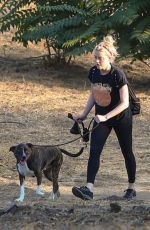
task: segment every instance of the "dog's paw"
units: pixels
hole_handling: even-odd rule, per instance
[[[36,190],[36,194],[42,196],[44,195],[44,193],[41,189],[37,188]]]
[[[14,200],[18,202],[23,202],[24,200],[24,198],[20,197]]]
[[[55,194],[52,192],[54,191],[50,192],[49,199],[54,200],[55,200]]]
[[[51,192],[50,193],[49,199],[54,200],[55,200],[60,197],[60,192],[58,190],[55,194],[53,191]]]

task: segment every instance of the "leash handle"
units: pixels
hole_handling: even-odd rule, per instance
[[[80,134],[82,138],[82,136],[81,131],[77,120],[74,119],[72,114],[70,113],[68,113],[68,118],[69,118],[74,121],[74,125],[73,126],[70,130],[71,133],[74,134]],[[80,122],[82,126],[83,131],[85,128],[84,123],[82,122]]]
[[[83,137],[90,133],[92,133],[99,125],[99,123],[97,123],[95,127],[90,130],[87,131],[89,132],[83,135],[80,134],[80,137],[74,139],[67,142],[54,145],[43,145],[41,146],[47,147],[57,147],[66,145],[70,143],[72,143],[82,138],[83,140]],[[94,119],[93,117],[90,123],[90,126],[91,124]],[[87,146],[86,142],[85,144],[84,142],[85,146]],[[41,145],[33,145],[35,146],[39,146]]]
[[[70,113],[68,113],[68,118],[78,123],[77,120],[74,119],[72,114]],[[84,127],[84,123],[82,122],[81,121],[82,127]]]
[[[68,118],[74,120],[73,115],[70,113],[68,113]]]
[[[90,127],[93,121],[94,121],[94,116],[90,121],[90,122],[88,126],[88,128],[86,128],[83,122],[80,122],[82,126],[83,133],[81,133],[81,131],[79,127],[78,122],[74,119],[72,114],[70,113],[68,113],[68,118],[69,118],[75,121],[74,125],[73,126],[70,130],[71,133],[74,134],[80,134],[81,137],[84,143],[87,143],[89,140],[89,135],[95,128],[94,126],[94,128],[90,130]],[[97,124],[96,127],[98,126]]]

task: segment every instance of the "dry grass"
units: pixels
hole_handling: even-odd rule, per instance
[[[109,138],[103,153],[102,158],[101,170],[98,173],[95,185],[95,199],[91,203],[81,202],[71,195],[71,187],[75,184],[80,185],[84,183],[86,179],[86,168],[88,156],[88,148],[80,158],[72,159],[64,156],[64,161],[59,178],[60,182],[61,198],[54,203],[48,200],[47,196],[50,189],[49,183],[44,179],[43,184],[47,195],[43,198],[39,198],[34,195],[34,189],[36,184],[34,178],[29,178],[26,183],[27,189],[27,195],[24,204],[15,215],[7,215],[1,217],[1,226],[5,229],[49,229],[50,225],[54,229],[78,229],[86,227],[86,229],[99,229],[99,224],[104,229],[149,229],[150,220],[148,211],[138,214],[132,207],[150,204],[150,184],[149,180],[150,166],[150,145],[149,141],[150,121],[149,117],[150,107],[149,77],[150,71],[146,66],[138,62],[131,65],[126,60],[119,63],[129,75],[129,80],[133,82],[138,95],[141,99],[142,105],[142,114],[134,119],[134,149],[137,160],[137,182],[136,186],[138,193],[138,200],[130,202],[119,201],[122,208],[121,212],[117,214],[111,213],[109,208],[110,200],[105,200],[102,198],[115,194],[120,194],[126,187],[127,178],[123,158],[120,152],[116,138],[113,132]],[[48,68],[42,63],[37,60],[33,62],[21,60],[25,57],[41,55],[43,51],[42,45],[37,47],[33,45],[26,49],[11,42],[7,35],[3,35],[0,40],[1,48],[0,47],[1,55],[7,59],[0,58],[0,99],[1,103],[0,108],[0,120],[7,123],[1,123],[0,140],[1,145],[0,158],[0,206],[3,208],[10,205],[14,198],[18,196],[18,186],[17,173],[15,169],[15,160],[9,151],[9,147],[13,144],[21,142],[27,142],[43,144],[55,144],[64,142],[74,138],[69,132],[72,122],[66,117],[69,112],[75,113],[81,110],[86,101],[90,90],[87,78],[87,70],[90,65],[90,56],[85,56],[77,61],[79,65],[57,68],[52,67]],[[74,152],[78,151],[80,143],[76,142],[64,147],[68,150]],[[21,124],[8,123],[17,121]],[[20,214],[22,219],[22,223],[19,222]],[[90,119],[86,121],[88,125]]]

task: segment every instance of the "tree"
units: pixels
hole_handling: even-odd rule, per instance
[[[108,5],[109,9],[110,9],[114,8],[112,12],[108,13],[108,18],[107,15],[104,21],[106,26],[108,27],[109,31],[113,29],[113,30],[116,34],[118,41],[118,45],[120,48],[120,52],[122,56],[129,56],[141,60],[149,58],[150,54],[149,49],[150,51],[150,13],[149,15],[150,9],[150,1],[148,0],[141,1],[139,0],[128,0],[119,1],[121,0],[113,1],[108,1]],[[104,8],[106,11],[106,6]],[[111,4],[109,3],[113,3],[113,5]]]
[[[78,42],[82,39],[86,40],[93,35],[93,42],[95,39],[96,43],[103,35],[109,34],[107,33],[112,34],[116,37],[120,55],[122,57],[130,57],[134,59],[144,60],[150,58],[150,20],[150,1],[148,0],[143,1],[137,0],[106,0],[102,1],[97,1],[97,6],[91,9],[90,15],[92,15],[90,19],[91,23],[89,22],[88,17],[89,27],[82,33],[80,33],[80,36],[73,39],[73,40],[66,42],[66,46],[73,45]],[[76,49],[71,52],[76,52]]]
[[[65,60],[66,56],[70,59],[71,51],[69,54],[70,47],[64,46],[65,42],[72,39],[77,36],[82,32],[82,28],[86,27],[86,19],[89,15],[88,10],[90,6],[87,1],[83,1],[79,0],[75,1],[63,0],[60,1],[56,0],[47,0],[43,1],[37,0],[34,1],[24,0],[17,1],[11,0],[7,1],[1,1],[2,5],[1,14],[2,12],[1,25],[2,23],[1,30],[2,32],[7,31],[12,27],[16,28],[16,32],[12,40],[22,42],[24,46],[27,46],[29,41],[37,43],[44,39],[47,47],[50,60],[53,56],[53,53],[55,53],[55,58],[59,61]],[[79,42],[76,47],[80,47]],[[73,45],[72,48],[75,48]]]
[[[134,59],[138,59],[143,60],[149,58],[150,54],[150,14],[149,16],[150,8],[150,1],[148,0],[141,1],[141,0],[74,0],[71,1],[67,0],[44,0],[46,1],[38,0],[33,1],[25,0],[16,1],[14,0],[1,0],[2,7],[1,12],[2,16],[1,21],[1,32],[9,30],[11,26],[16,28],[16,32],[13,39],[27,45],[29,41],[37,43],[43,39],[45,39],[49,53],[49,56],[52,57],[52,52],[55,51],[55,55],[58,60],[62,60],[71,55],[79,55],[92,50],[96,43],[98,43],[105,34],[112,34],[116,37],[120,55],[122,57],[131,57]]]

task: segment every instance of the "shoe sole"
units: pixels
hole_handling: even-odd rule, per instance
[[[94,199],[89,196],[82,193],[78,188],[74,187],[72,189],[72,193],[77,197],[83,200],[91,200]]]

